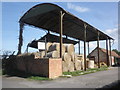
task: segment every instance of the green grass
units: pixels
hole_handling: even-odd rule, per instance
[[[99,68],[88,69],[85,71],[80,71],[68,72],[63,72],[64,75],[69,75],[76,76],[88,74],[93,73],[100,71],[108,70],[108,67],[103,67]]]
[[[108,67],[103,67],[99,68],[88,69],[85,71],[81,71],[67,72],[63,72],[64,75],[78,76],[87,74],[92,73],[94,73],[100,71],[108,70]],[[25,77],[29,80],[40,80],[38,81],[47,80],[53,80],[46,77],[34,76],[27,76],[29,77]],[[0,70],[0,75],[2,75],[2,70]],[[62,76],[64,77],[68,77],[69,76]]]
[[[26,79],[33,80],[53,80],[46,77],[35,76],[31,76]]]
[[[53,80],[46,77],[37,76],[27,73],[20,71],[15,70],[11,73],[6,73],[4,69],[0,71],[0,73],[1,74],[5,75],[16,76],[24,78],[30,80],[42,80],[40,81],[45,80]],[[3,73],[1,73],[2,72],[3,70]]]

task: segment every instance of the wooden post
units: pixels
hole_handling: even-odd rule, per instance
[[[63,32],[63,17],[65,13],[62,13],[62,11],[60,11],[60,58],[62,58],[62,48],[63,40],[62,36]]]
[[[89,41],[88,43],[88,56],[89,54]]]
[[[98,68],[100,68],[100,61],[99,50],[99,30],[98,32],[98,36],[97,45],[98,57]]]
[[[20,25],[19,38],[18,51],[17,55],[21,54],[21,51],[23,43],[23,38],[22,34],[23,34],[24,23],[21,23],[20,21]]]
[[[78,43],[79,51],[79,56],[80,54],[80,40]]]
[[[47,44],[46,35],[45,38],[45,57],[47,57]]]
[[[110,57],[111,65],[112,67],[112,62],[111,51],[111,40],[109,38],[109,43],[110,53]]]
[[[109,61],[108,50],[108,38],[107,36],[106,43],[106,52],[107,62],[107,66],[109,66]]]
[[[88,25],[84,24],[84,69],[86,72],[86,30],[87,26]]]

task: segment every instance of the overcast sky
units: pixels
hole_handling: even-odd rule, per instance
[[[102,2],[104,3],[96,2],[97,3],[93,2],[90,3],[86,2],[75,2],[77,3],[69,2],[61,2],[63,3],[57,2],[59,3],[53,3],[56,4],[73,14],[97,28],[109,35],[115,39],[115,42],[112,48],[118,48],[118,28],[117,30],[118,24],[118,3],[116,2]],[[31,2],[24,3],[16,2],[11,3],[5,2],[7,3],[2,3],[2,49],[5,50],[15,51],[17,52],[18,43],[19,29],[19,22],[18,22],[21,16],[28,10],[35,5],[40,4],[36,2]],[[34,28],[30,26],[25,26],[24,31],[23,38],[24,36],[23,44],[24,42],[22,52],[24,52],[26,48],[27,43],[31,41],[36,38],[37,40],[45,34],[45,32],[37,28]],[[96,46],[96,42],[91,42],[90,45],[90,51],[94,49]],[[105,48],[105,41],[103,41],[100,43],[100,47]],[[83,50],[83,43],[81,43],[81,53]],[[76,50],[77,53],[77,48]],[[77,45],[75,46],[77,47]]]

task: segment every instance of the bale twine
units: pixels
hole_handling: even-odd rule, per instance
[[[89,60],[88,63],[88,68],[94,68],[94,61],[93,60]]]
[[[64,72],[68,72],[68,64],[64,61],[62,61],[62,71]]]
[[[70,62],[70,66],[69,64],[68,70],[69,72],[73,72],[74,70],[74,64],[71,60]]]
[[[76,60],[74,64],[75,68],[75,70],[81,70],[82,64],[80,60]]]
[[[72,44],[64,44],[65,46],[65,52],[69,53],[71,56],[74,51],[75,53],[74,45]]]
[[[60,57],[58,51],[52,51],[48,53],[47,52],[47,57],[52,58],[59,58]]]

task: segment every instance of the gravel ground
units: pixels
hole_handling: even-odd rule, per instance
[[[100,88],[118,80],[118,68],[116,67],[111,67],[113,68],[109,68],[111,69],[106,71],[101,71],[94,73],[78,76],[77,76],[70,78],[60,78],[50,81],[35,81],[27,80],[23,78],[15,77],[7,77],[3,76],[2,81],[2,87],[5,88]]]

